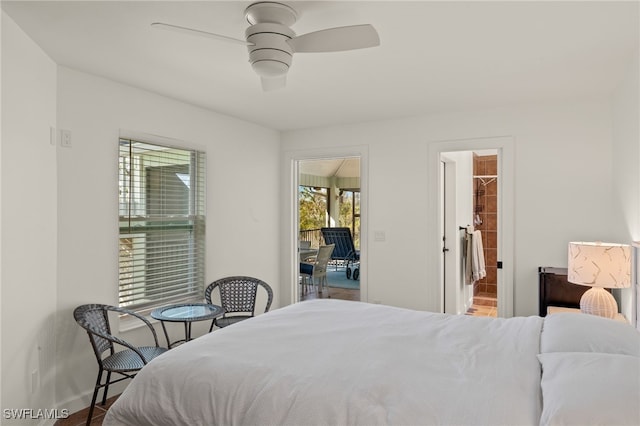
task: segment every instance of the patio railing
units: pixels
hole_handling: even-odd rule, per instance
[[[317,229],[305,230],[299,230],[299,241],[311,241],[311,247],[318,247],[323,244],[324,244],[324,240],[322,236],[321,229]],[[354,235],[353,238],[356,249],[359,249],[359,235]]]
[[[323,239],[320,228],[316,229],[306,230],[299,230],[299,241],[311,241],[311,247],[318,247],[323,244]]]

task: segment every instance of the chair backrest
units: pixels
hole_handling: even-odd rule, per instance
[[[228,313],[249,313],[252,317],[255,313],[255,309],[258,287],[263,287],[267,293],[267,302],[264,312],[268,312],[273,300],[273,290],[268,284],[261,280],[253,277],[243,276],[233,276],[219,279],[210,284],[205,291],[205,298],[206,302],[211,304],[211,294],[215,288],[219,288],[221,304],[225,311],[225,315]]]
[[[313,272],[313,276],[316,277],[326,275],[327,266],[330,259],[334,250],[335,246],[333,243],[328,245],[324,245],[319,247],[317,255],[314,263]]]
[[[309,249],[311,246],[311,241],[305,240],[300,240],[299,243],[299,248],[302,249]]]
[[[111,329],[108,314],[109,310],[107,305],[97,304],[88,304],[79,306],[75,309],[73,314],[76,321],[80,326],[86,330],[97,358],[100,361],[104,352],[109,350],[110,354],[114,354],[114,346],[112,341],[100,336],[102,335],[111,336]]]
[[[346,227],[335,227],[331,228],[320,228],[326,245],[333,244],[335,245],[331,258],[334,260],[352,260],[350,261],[358,260],[359,257],[354,245],[350,229]]]
[[[118,314],[125,314],[143,321],[153,336],[156,348],[158,345],[157,335],[154,328],[147,319],[133,311],[114,306],[101,304],[86,304],[76,307],[73,313],[74,318],[79,325],[87,331],[90,340],[98,362],[101,365],[104,352],[108,351],[111,356],[115,351],[114,342],[138,352],[132,345],[113,335],[112,334],[109,319],[109,312],[114,312]],[[141,359],[146,363],[145,357],[138,353]]]

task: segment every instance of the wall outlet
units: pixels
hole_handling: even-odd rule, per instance
[[[69,130],[62,129],[60,132],[61,135],[60,142],[61,147],[65,147],[69,148],[72,146],[71,139],[71,131]]]

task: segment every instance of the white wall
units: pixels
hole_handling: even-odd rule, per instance
[[[608,100],[592,100],[583,102],[525,106],[473,112],[444,114],[326,128],[292,131],[283,133],[282,151],[303,151],[335,146],[361,144],[369,148],[369,232],[374,229],[386,231],[386,242],[369,242],[369,300],[379,300],[383,303],[426,310],[437,303],[428,299],[429,290],[438,283],[434,265],[437,260],[428,258],[426,239],[430,218],[427,213],[427,155],[430,142],[511,135],[515,141],[515,276],[514,303],[515,315],[532,315],[537,313],[538,295],[537,266],[566,266],[567,242],[574,239],[603,240],[611,236],[611,218],[612,152],[610,110]],[[281,191],[291,191],[283,185]]]
[[[278,307],[279,281],[279,200],[276,194],[279,180],[279,132],[86,74],[57,66],[15,24],[8,16],[2,13],[2,94],[1,205],[2,257],[0,313],[2,317],[1,360],[2,408],[65,408],[73,411],[88,406],[97,372],[97,365],[85,333],[72,320],[72,310],[76,305],[93,302],[117,304],[118,197],[117,192],[118,136],[122,130],[177,139],[207,151],[207,282],[226,275],[256,275],[271,284],[276,294],[274,308]],[[50,145],[49,126],[72,131],[72,148]],[[142,341],[140,329],[122,333],[127,340]],[[205,333],[209,324],[194,326],[194,334]],[[177,326],[171,333],[179,336],[184,330]],[[39,420],[23,421],[18,424],[38,424]],[[35,370],[36,381],[31,391],[32,374]]]
[[[628,243],[640,240],[640,108],[639,104],[640,92],[640,69],[637,51],[621,83],[617,88],[612,99],[613,173],[614,214],[610,221],[614,224],[613,242]],[[633,317],[633,289],[619,290],[620,306],[621,312],[629,319]]]
[[[617,88],[612,99],[612,108],[613,160],[614,202],[617,208],[615,217],[613,221],[617,224],[616,231],[617,242],[629,243],[634,240],[640,240],[640,109],[639,105],[640,91],[640,71],[637,52],[621,83]]]
[[[60,127],[72,131],[72,148],[58,150],[58,188],[59,270],[57,291],[59,320],[58,331],[58,358],[60,362],[58,381],[58,399],[68,405],[77,405],[78,394],[86,394],[79,406],[88,406],[89,395],[97,370],[87,338],[72,320],[72,310],[77,305],[94,302],[117,304],[118,214],[117,174],[118,170],[118,136],[121,129],[177,139],[207,151],[207,282],[226,275],[254,275],[273,285],[277,307],[279,288],[278,254],[279,244],[277,183],[279,176],[279,134],[275,131],[178,102],[150,93],[66,68],[60,68],[58,82],[58,122]],[[208,330],[209,324],[200,323],[198,333]],[[181,327],[176,326],[176,333],[183,333]]]
[[[50,127],[56,124],[56,64],[2,12],[2,111],[1,180],[2,207],[0,227],[2,231],[1,264],[1,331],[2,349],[1,366],[2,408],[56,408],[54,391],[55,373],[55,355],[54,338],[56,306],[56,237],[56,147],[50,144]],[[1,424],[29,424],[24,420],[9,421],[2,416]]]

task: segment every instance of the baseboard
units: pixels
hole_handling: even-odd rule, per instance
[[[466,301],[464,310],[463,314],[469,311],[473,304],[473,295],[471,295],[471,297]]]
[[[68,410],[69,414],[72,414],[82,410],[90,406],[93,393],[93,388],[92,390],[70,398],[69,399],[58,404],[60,410],[64,409]],[[126,380],[109,386],[109,391],[107,397],[108,398],[121,394],[126,388],[130,380]],[[98,394],[98,399],[97,404],[100,403],[102,396],[102,388]]]

